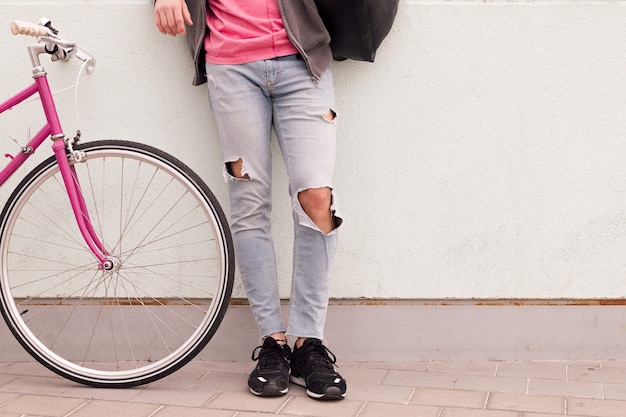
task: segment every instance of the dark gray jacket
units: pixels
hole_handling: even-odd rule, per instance
[[[314,81],[320,78],[332,60],[332,52],[330,46],[330,37],[320,17],[314,0],[278,0],[279,7],[288,36],[303,57]],[[206,15],[207,0],[186,0],[194,25],[187,28],[187,37],[195,65],[194,85],[200,85],[206,82],[204,39],[207,32]]]

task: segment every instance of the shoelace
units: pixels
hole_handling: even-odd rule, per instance
[[[251,357],[254,362],[258,360],[261,367],[269,367],[273,368],[285,359],[285,354],[283,348],[279,344],[276,344],[266,347],[262,345],[256,347],[253,351]]]
[[[311,343],[308,344],[310,351],[306,353],[310,358],[312,364],[317,368],[323,368],[334,371],[334,365],[336,362],[336,357],[326,346],[321,343]]]

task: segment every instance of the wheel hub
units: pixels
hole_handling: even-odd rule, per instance
[[[119,271],[121,264],[121,262],[119,258],[114,256],[107,256],[105,261],[104,261],[101,268],[107,271],[115,271],[115,272]]]

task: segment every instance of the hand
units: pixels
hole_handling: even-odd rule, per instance
[[[184,35],[186,31],[185,28],[185,22],[189,25],[193,25],[190,13],[184,0],[156,0],[155,7],[155,19],[156,25],[161,33],[175,36],[178,34]]]

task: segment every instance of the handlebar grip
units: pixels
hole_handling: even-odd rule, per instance
[[[19,34],[37,37],[49,35],[49,31],[46,27],[35,24],[29,22],[19,21],[13,21],[10,26],[11,31],[14,36]]]

